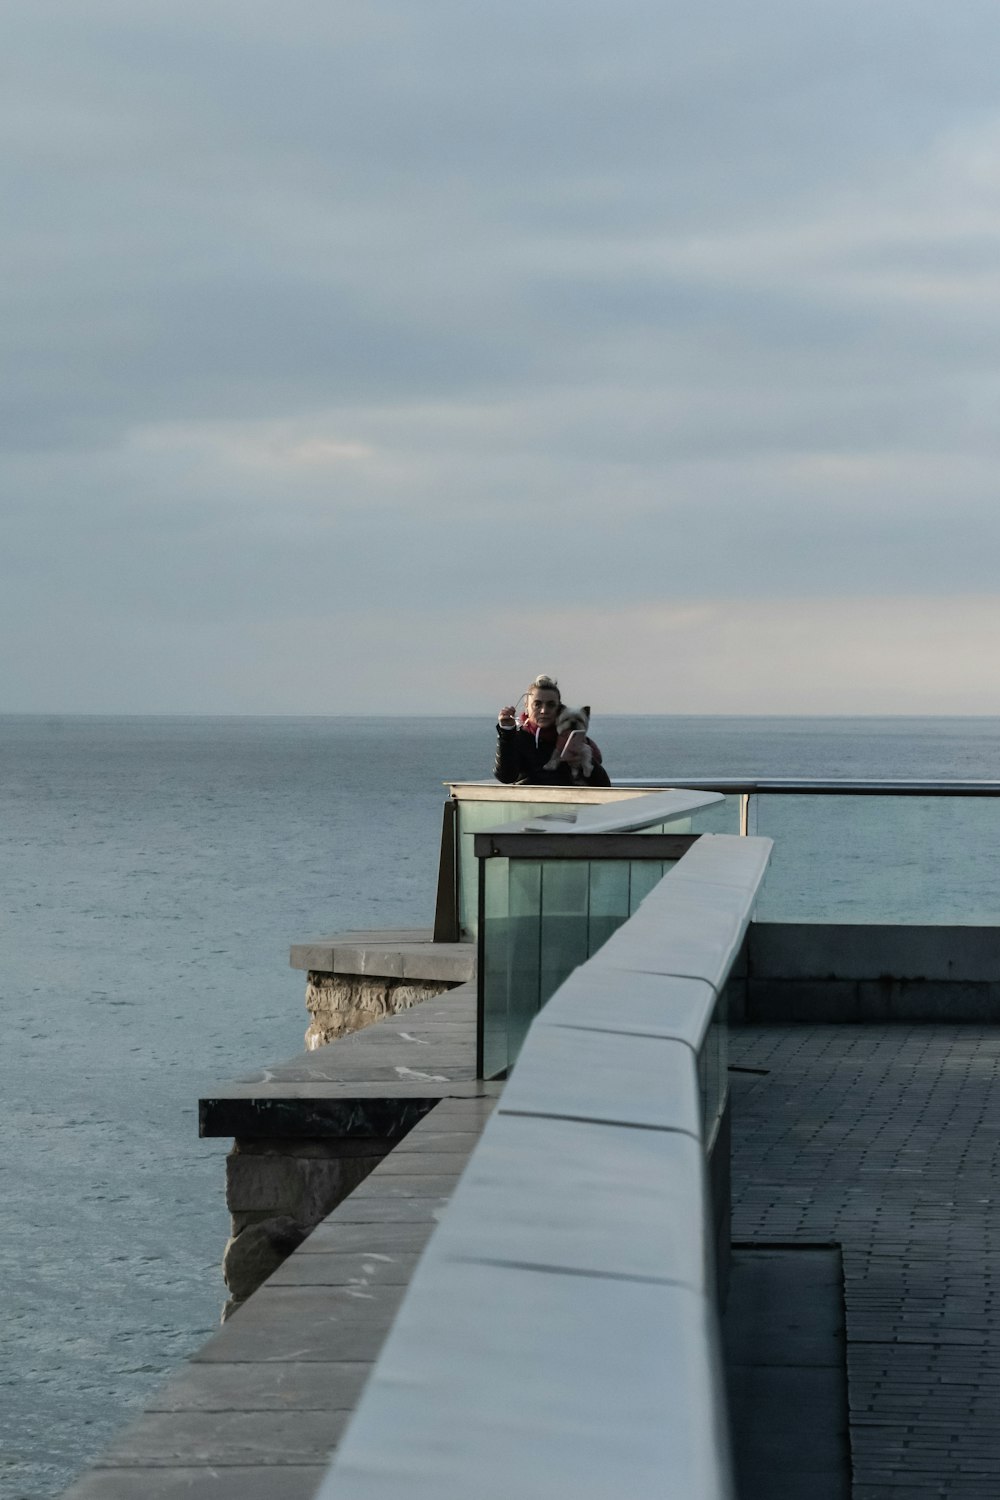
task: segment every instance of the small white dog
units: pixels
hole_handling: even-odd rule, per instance
[[[590,706],[586,705],[581,708],[574,708],[564,705],[560,710],[556,725],[558,737],[554,751],[544,768],[548,771],[557,769],[563,760],[563,752],[570,735],[577,731],[581,738],[581,752],[578,760],[569,763],[573,780],[578,781],[591,776],[594,762],[592,749],[586,738],[590,720]]]

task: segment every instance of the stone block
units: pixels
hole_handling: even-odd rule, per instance
[[[386,1017],[404,1012],[422,1001],[441,994],[454,987],[454,982],[326,973],[311,969],[307,977],[306,1006],[311,1018],[305,1036],[307,1050],[314,1050]]]
[[[251,1295],[305,1239],[312,1226],[287,1216],[270,1218],[243,1228],[227,1242],[223,1260],[223,1273],[226,1284],[233,1298],[242,1300]]]
[[[270,1216],[287,1215],[308,1224],[314,1224],[324,1217],[364,1179],[381,1158],[377,1155],[363,1156],[336,1153],[303,1155],[293,1151],[247,1152],[238,1141],[226,1159],[227,1205],[233,1213],[266,1211]]]

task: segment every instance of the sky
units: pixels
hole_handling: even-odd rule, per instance
[[[544,670],[597,713],[1000,714],[1000,72],[1000,11],[993,1],[856,0],[300,0],[49,0],[0,17],[3,234],[0,238],[0,712],[132,713],[492,713]]]

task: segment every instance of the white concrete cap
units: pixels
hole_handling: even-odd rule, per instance
[[[705,907],[690,908],[684,903],[672,909],[665,902],[639,920],[638,915],[612,936],[587,963],[596,972],[608,969],[680,976],[703,980],[719,991],[724,984],[741,946],[748,922],[727,911]]]
[[[537,1027],[567,1027],[682,1040],[697,1053],[711,1020],[717,993],[706,980],[615,969],[612,964],[598,968],[587,964],[575,971],[551,997],[533,1024]]]
[[[317,1500],[554,1500],[620,1500],[627,1497],[676,1495],[704,1500],[730,1500],[727,1442],[718,1419],[720,1372],[714,1317],[709,1301],[684,1287],[443,1260],[431,1250],[419,1270]]]
[[[435,1238],[435,1253],[447,1259],[485,1261],[678,1282],[708,1295],[713,1288],[714,1264],[706,1226],[711,1223],[702,1147],[693,1137],[674,1132],[562,1120],[493,1115],[457,1187]]]
[[[717,884],[739,884],[748,889],[755,889],[766,869],[773,846],[773,840],[762,836],[741,837],[729,834],[703,834],[683,857],[683,874],[689,878],[707,880]]]
[[[680,1042],[664,1039],[534,1026],[497,1106],[501,1112],[572,1118],[684,1131],[700,1136],[700,1106],[695,1060],[690,1048]]]

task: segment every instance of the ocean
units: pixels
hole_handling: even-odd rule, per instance
[[[287,967],[288,945],[346,928],[430,924],[445,780],[474,780],[491,772],[493,729],[484,718],[241,718],[0,716],[0,997],[3,1019],[0,1107],[0,1491],[11,1500],[37,1500],[60,1493],[172,1369],[215,1329],[225,1294],[219,1265],[228,1230],[223,1177],[224,1143],[197,1139],[196,1100],[209,1084],[301,1051],[306,1022],[303,975]],[[994,778],[1000,765],[1000,721],[991,719],[615,718],[593,721],[612,778],[650,777],[681,785],[686,777]],[[870,864],[882,834],[860,840],[846,828],[848,854]],[[980,837],[977,873],[988,879],[996,839]],[[976,895],[975,920],[991,920],[993,889]],[[971,909],[961,888],[956,910]]]

